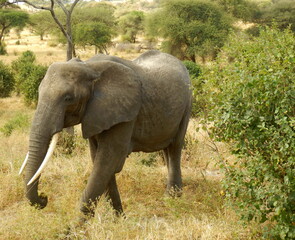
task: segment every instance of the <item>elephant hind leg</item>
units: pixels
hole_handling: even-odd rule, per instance
[[[166,189],[166,193],[173,197],[176,197],[181,196],[182,190],[182,181],[180,164],[181,148],[180,149],[172,145],[171,145],[163,151],[167,153],[165,153],[168,157],[167,161],[168,175],[167,185]]]
[[[185,115],[180,124],[179,129],[173,141],[164,151],[165,161],[166,159],[168,170],[168,179],[166,192],[173,197],[176,197],[181,196],[182,192],[182,186],[181,165],[181,153],[184,141],[185,134],[187,129],[189,118],[189,114],[185,114]]]
[[[117,187],[116,178],[115,174],[114,174],[109,182],[106,192],[106,196],[109,201],[110,199],[110,202],[115,211],[116,215],[118,216],[122,215],[123,211],[122,205],[118,189]]]

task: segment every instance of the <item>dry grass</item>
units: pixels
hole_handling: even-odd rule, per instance
[[[255,227],[251,226],[245,228],[239,223],[236,215],[232,210],[225,208],[220,186],[221,174],[216,166],[219,156],[212,149],[205,133],[201,131],[195,132],[195,123],[192,121],[189,132],[189,143],[183,155],[183,170],[184,192],[182,198],[172,199],[164,195],[167,171],[159,155],[155,164],[149,167],[143,164],[141,160],[147,156],[140,153],[132,154],[127,160],[123,170],[117,177],[125,212],[127,218],[116,218],[109,205],[103,197],[99,203],[95,218],[79,229],[76,224],[79,216],[79,199],[92,166],[86,142],[80,137],[78,147],[71,157],[58,152],[55,155],[42,176],[40,190],[48,195],[50,204],[44,209],[39,211],[29,206],[24,196],[24,189],[22,177],[17,174],[27,150],[29,128],[14,130],[10,136],[6,137],[0,133],[0,180],[1,184],[0,193],[0,239],[63,239],[69,227],[72,239],[203,239],[256,239],[254,235]],[[0,128],[16,114],[25,112],[32,117],[33,111],[24,106],[17,97],[1,99],[0,107],[1,117]],[[225,156],[229,156],[224,146],[219,146]]]
[[[20,39],[13,31],[6,37],[5,42],[7,46],[7,50],[8,54],[3,56],[0,56],[0,60],[8,64],[15,60],[25,51],[29,50],[34,52],[37,56],[37,60],[40,64],[47,65],[51,64],[52,62],[61,61],[65,61],[66,57],[65,50],[65,46],[60,46],[52,47],[50,46],[53,40],[49,37],[45,37],[43,41],[40,41],[40,37],[32,35],[27,29],[21,33]],[[19,44],[15,43],[19,42]]]
[[[39,36],[32,35],[32,33],[28,30],[24,30],[21,33],[20,39],[15,32],[11,31],[11,33],[5,38],[5,42],[7,46],[8,55],[0,55],[0,60],[7,64],[9,64],[13,61],[17,59],[23,52],[28,50],[32,51],[36,54],[37,62],[43,65],[49,65],[54,62],[62,61],[66,61],[66,46],[58,43],[50,36],[45,36],[43,41],[41,41]],[[137,57],[139,53],[136,47],[132,47],[126,51],[121,51],[117,49],[115,44],[110,50],[109,48],[110,54],[125,58],[126,59],[133,59]],[[77,48],[76,51],[77,56],[83,60],[86,60],[93,56],[94,56],[94,47],[89,47],[85,49]],[[16,43],[19,42],[19,44]]]

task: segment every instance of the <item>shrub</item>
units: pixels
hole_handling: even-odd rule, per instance
[[[32,64],[34,63],[36,59],[34,53],[31,51],[26,51],[22,53],[22,54],[17,60],[13,61],[11,65],[12,67],[15,78],[16,83],[15,85],[15,89],[18,95],[19,93],[20,95],[21,89],[25,81],[30,74]]]
[[[6,122],[2,128],[0,128],[0,132],[1,132],[6,136],[10,136],[15,129],[20,129],[25,128],[29,126],[29,119],[28,115],[22,114],[20,113],[10,120]]]
[[[195,63],[191,61],[186,61],[188,60],[184,61],[183,62],[183,63],[186,67],[189,73],[191,78],[198,78],[201,72],[201,70],[200,66],[199,66]]]
[[[76,154],[80,154],[86,150],[87,150],[88,146],[88,141],[83,138],[73,129],[73,134],[69,133],[66,131],[62,131],[59,135],[59,139],[57,145],[57,151],[61,154],[67,156],[71,156]]]
[[[233,199],[232,203],[239,208],[244,220],[255,220],[265,224],[266,228],[265,234],[267,239],[295,239],[295,98],[295,55],[295,37],[289,29],[281,32],[274,26],[261,31],[259,36],[251,41],[247,40],[242,41],[240,36],[232,38],[210,70],[205,72],[202,78],[207,82],[206,87],[210,90],[211,108],[209,121],[213,122],[212,133],[217,140],[230,142],[238,159],[233,165],[226,162],[222,165],[226,170],[226,175],[224,182],[228,198]]]
[[[15,81],[10,69],[6,66],[4,64],[1,60],[0,62],[0,97],[8,97],[14,88],[14,83]]]
[[[0,55],[6,55],[7,53],[6,47],[5,43],[1,43],[0,46]]]
[[[158,152],[154,152],[152,153],[147,154],[142,158],[140,159],[140,163],[145,166],[150,167],[155,166],[157,161],[158,156],[159,158],[159,154]]]
[[[38,99],[38,87],[46,72],[47,67],[35,64],[36,59],[35,54],[31,51],[27,51],[22,53],[22,54],[17,60],[12,63],[12,68],[14,69],[14,73],[16,81],[16,91],[18,94],[22,93],[27,104],[35,104]]]
[[[131,44],[132,41],[130,37],[131,36],[125,35],[121,35],[121,41],[124,42],[130,42]]]
[[[203,80],[199,78],[200,73],[201,75],[201,70],[200,66],[195,63],[191,61],[183,61],[183,62],[186,67],[188,71],[192,82],[193,88],[193,94],[192,113],[192,117],[197,117],[202,112],[205,105],[205,100],[203,90]]]
[[[23,85],[22,90],[24,97],[25,102],[29,105],[34,104],[36,104],[38,100],[38,88],[47,71],[47,67],[46,66],[36,65],[32,65],[30,68],[30,74],[25,81]]]

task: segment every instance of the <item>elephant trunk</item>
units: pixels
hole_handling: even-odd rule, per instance
[[[21,167],[25,169],[25,180],[26,196],[31,204],[41,209],[47,206],[47,198],[42,194],[38,194],[38,185],[41,171],[50,157],[53,151],[51,147],[48,151],[48,147],[52,137],[56,141],[51,141],[56,143],[57,139],[54,135],[59,132],[63,129],[64,112],[56,107],[40,101],[37,107],[31,129],[29,144],[29,150],[27,162]]]
[[[46,154],[49,145],[50,139],[50,137],[43,137],[40,135],[33,132],[31,132],[29,146],[29,154],[27,164],[25,170],[25,178],[26,192],[26,196],[32,205],[36,206],[36,207],[41,209],[47,206],[47,198],[42,194],[38,195],[38,185],[40,176],[37,177],[33,182],[28,185],[28,184],[38,170]]]

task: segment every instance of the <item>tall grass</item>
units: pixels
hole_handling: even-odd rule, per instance
[[[125,212],[125,218],[117,218],[106,200],[103,196],[97,207],[95,217],[82,226],[78,227],[79,211],[79,203],[81,195],[92,167],[89,151],[84,140],[78,135],[78,145],[70,156],[57,149],[41,178],[40,191],[46,193],[49,199],[48,206],[42,210],[36,210],[29,205],[24,196],[24,187],[22,177],[18,175],[18,171],[27,152],[29,128],[27,125],[22,129],[15,129],[10,136],[5,136],[0,132],[0,240],[33,239],[64,239],[67,233],[73,239],[199,239],[258,239],[255,235],[256,228],[252,226],[243,227],[238,222],[234,211],[225,207],[222,192],[220,185],[221,174],[211,174],[219,171],[214,165],[220,156],[211,149],[205,132],[196,132],[191,124],[189,142],[183,155],[183,176],[184,188],[182,197],[175,199],[167,197],[164,193],[167,173],[167,169],[158,155],[153,164],[146,164],[141,160],[155,157],[138,153],[131,154],[127,160],[122,172],[117,175],[119,189]],[[0,128],[15,115],[7,113],[6,111],[25,112],[32,117],[32,111],[24,106],[20,106],[13,101],[8,110],[0,108],[1,114]],[[226,157],[231,157],[224,146],[220,145],[221,153]]]

